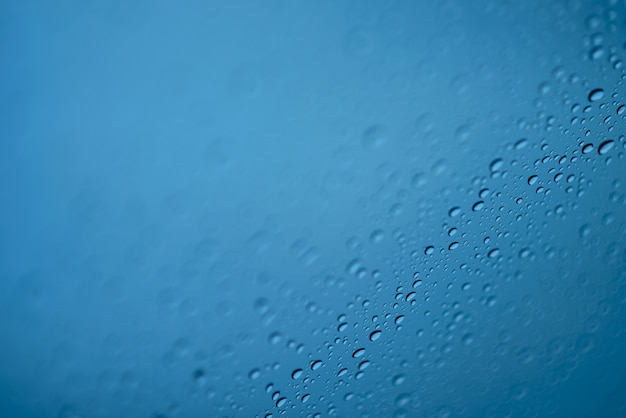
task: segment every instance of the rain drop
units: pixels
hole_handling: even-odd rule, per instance
[[[588,100],[591,102],[595,102],[602,99],[604,96],[604,90],[599,88],[591,91],[588,96]]]

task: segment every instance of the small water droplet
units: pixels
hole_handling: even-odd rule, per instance
[[[249,378],[252,380],[258,379],[260,376],[260,370],[257,368],[253,369],[249,372]]]
[[[583,146],[582,151],[583,154],[588,154],[592,152],[593,150],[593,144],[588,143]]]
[[[528,144],[528,140],[524,138],[519,140],[515,143],[514,148],[515,150],[519,150],[525,148]]]
[[[394,386],[398,386],[402,384],[406,380],[406,376],[403,374],[397,374],[399,375],[395,375],[392,380],[392,383]]]
[[[602,99],[604,96],[604,90],[600,88],[598,88],[591,91],[588,96],[588,100],[591,102],[595,102]]]
[[[382,230],[378,229],[376,230],[374,230],[370,235],[370,242],[374,243],[378,243],[381,242],[384,236],[384,234]]]
[[[598,147],[598,151],[599,155],[604,155],[611,151],[614,146],[615,142],[614,140],[606,140]]]
[[[432,246],[427,246],[424,251],[425,255],[432,255],[434,252],[434,247]]]
[[[491,172],[496,172],[500,170],[504,165],[504,163],[502,159],[501,158],[497,158],[491,162],[490,167]]]
[[[357,358],[362,357],[365,352],[365,348],[360,348],[356,350],[355,350],[352,355],[353,358]]]
[[[479,211],[483,209],[484,207],[484,201],[479,201],[475,203],[472,208],[473,211]]]
[[[301,369],[295,369],[292,373],[291,375],[292,379],[296,380],[300,378],[302,376],[303,372],[303,370]]]
[[[501,251],[497,248],[494,248],[488,252],[488,257],[491,258],[497,258],[499,256],[500,252]]]
[[[311,369],[314,370],[314,371],[319,369],[322,365],[323,364],[321,360],[316,360],[311,363]]]
[[[376,330],[372,332],[369,337],[370,341],[375,341],[379,339],[382,334],[383,333],[379,330]]]

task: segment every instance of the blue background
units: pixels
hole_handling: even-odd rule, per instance
[[[319,1],[3,0],[0,5],[0,417],[105,417],[626,417],[626,260],[625,73],[626,9],[623,1],[409,1],[325,0]]]

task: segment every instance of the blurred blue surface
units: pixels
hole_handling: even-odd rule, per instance
[[[625,84],[626,5],[623,0],[323,1],[7,0],[0,2],[0,401],[0,418],[207,417],[626,417],[626,115]]]

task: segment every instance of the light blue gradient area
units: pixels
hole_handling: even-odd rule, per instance
[[[626,196],[624,78],[626,8],[623,1],[380,1],[4,0],[0,6],[0,416],[9,418],[214,417],[626,417]]]

